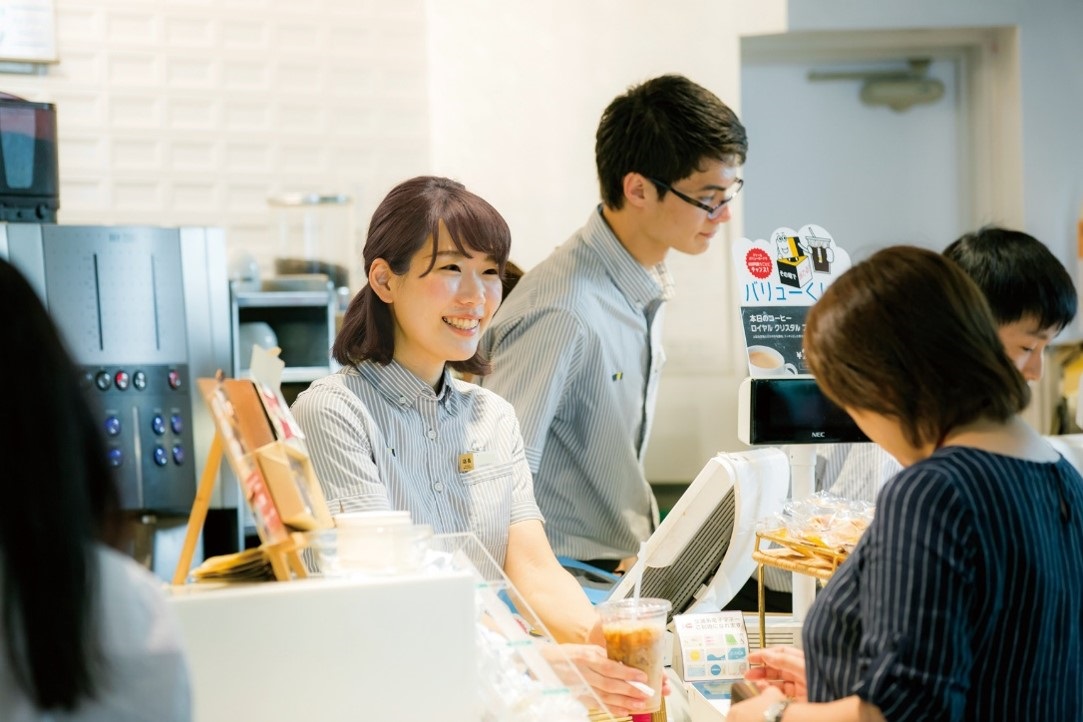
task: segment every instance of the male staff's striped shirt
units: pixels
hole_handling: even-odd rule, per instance
[[[844,498],[874,502],[880,490],[887,481],[900,472],[903,468],[894,457],[874,443],[827,444],[816,449],[824,463],[823,474],[818,474],[817,483],[818,488]]]
[[[1050,721],[1083,719],[1083,479],[1068,462],[1036,463],[964,447],[946,447],[901,472],[881,491],[874,520],[851,555],[816,600],[804,628],[809,700],[827,701],[855,694],[878,706],[888,720]]]
[[[591,214],[585,226],[524,277],[498,311],[482,342],[494,369],[481,383],[512,402],[520,421],[538,502],[547,520],[547,534],[557,554],[579,559],[619,559],[634,554],[656,524],[656,505],[642,465],[654,413],[658,379],[665,359],[660,340],[665,301],[672,295],[672,284],[663,264],[647,270],[626,251],[602,217],[600,207]]]
[[[474,532],[501,568],[504,564],[510,524],[530,519],[542,519],[534,498],[518,425],[512,406],[493,393],[451,377],[447,370],[439,393],[394,361],[385,367],[369,360],[316,381],[298,397],[291,409],[303,431],[315,471],[332,513],[371,510],[408,510],[414,523],[430,524],[436,533]],[[491,452],[477,457],[480,465],[469,471],[460,471],[460,455],[472,452]]]

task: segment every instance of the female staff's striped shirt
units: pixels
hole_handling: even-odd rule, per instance
[[[439,394],[396,362],[383,366],[369,360],[316,381],[298,397],[291,409],[303,431],[315,471],[332,513],[371,510],[408,510],[414,523],[430,524],[436,533],[473,532],[500,567],[504,564],[510,524],[542,517],[534,499],[531,475],[525,459],[521,434],[512,406],[493,393],[445,374]],[[475,469],[460,470],[460,455],[477,451]]]
[[[880,492],[875,519],[852,554],[817,599],[806,622],[804,636],[810,701],[827,701],[855,694],[878,706],[888,720],[1050,721],[1083,719],[1083,480],[1069,462],[1037,463],[963,447],[946,447],[900,473]]]

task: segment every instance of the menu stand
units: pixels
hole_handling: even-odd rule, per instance
[[[183,584],[189,573],[196,545],[203,528],[223,457],[227,459],[241,484],[243,495],[251,510],[261,542],[259,549],[265,556],[277,581],[305,578],[309,576],[298,552],[306,546],[304,535],[295,529],[329,528],[332,523],[305,452],[294,447],[296,433],[278,433],[280,429],[288,431],[295,425],[276,394],[250,380],[226,379],[220,371],[215,378],[197,379],[201,393],[211,409],[216,429],[190,515],[186,535],[173,579],[173,584]]]
[[[223,457],[225,444],[220,433],[215,432],[190,515],[184,542],[172,581],[173,585],[183,585],[189,573],[197,542],[203,528]],[[298,532],[292,532],[286,540],[261,544],[260,549],[266,556],[278,581],[288,581],[294,578],[306,578],[308,574],[298,552],[304,545],[303,538]]]

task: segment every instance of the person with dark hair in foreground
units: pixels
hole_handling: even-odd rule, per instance
[[[41,301],[17,269],[0,259],[0,301],[6,333],[18,343],[6,343],[0,353],[0,371],[10,380],[0,416],[0,444],[4,461],[5,496],[0,513],[0,719],[129,722],[157,720],[182,722],[191,719],[190,682],[179,634],[156,578],[118,550],[123,542],[120,497],[88,402],[79,386],[78,373]]]

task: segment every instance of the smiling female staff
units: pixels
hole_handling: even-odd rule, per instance
[[[584,643],[601,640],[597,616],[578,583],[559,565],[546,538],[514,409],[496,394],[453,377],[452,371],[483,375],[489,364],[478,353],[478,342],[502,298],[502,275],[511,244],[507,223],[490,204],[450,179],[424,176],[406,181],[392,189],[373,214],[363,255],[369,282],[350,303],[331,353],[344,368],[300,393],[292,409],[305,434],[314,467],[333,514],[369,510],[409,510],[414,521],[431,525],[436,533],[473,532],[558,641],[568,643],[565,650],[612,713],[632,711],[649,697],[627,682],[647,680],[641,671],[607,660],[603,647]]]

